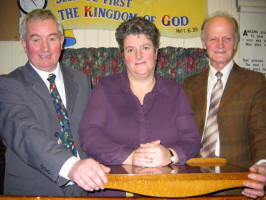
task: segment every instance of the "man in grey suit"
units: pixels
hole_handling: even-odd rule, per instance
[[[88,195],[87,191],[102,189],[107,180],[106,175],[110,169],[90,158],[85,159],[86,155],[81,149],[79,145],[79,138],[77,133],[80,121],[91,91],[90,86],[90,82],[87,76],[81,72],[76,71],[68,67],[60,66],[58,61],[60,56],[64,39],[62,28],[55,16],[48,10],[35,10],[24,17],[20,27],[21,41],[29,60],[26,65],[18,68],[9,74],[0,76],[0,133],[7,148],[6,155],[6,165],[4,187],[4,195],[11,195],[54,196],[84,196]],[[51,73],[56,75],[55,83],[63,103],[67,110],[69,123],[77,151],[77,155],[75,156],[60,144],[59,136],[62,129],[50,92],[48,77]]]

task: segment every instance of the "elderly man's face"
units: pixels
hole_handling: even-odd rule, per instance
[[[26,41],[23,40],[21,41],[25,51],[31,63],[37,68],[43,71],[52,71],[55,69],[61,53],[61,49],[63,44],[63,36],[60,36],[59,30],[57,25],[55,21],[50,19],[43,20],[39,19],[37,20],[32,20],[27,23],[27,30]]]
[[[205,32],[205,42],[203,42],[203,45],[207,50],[212,66],[218,70],[222,69],[229,63],[233,56],[234,50],[236,48],[235,31],[234,25],[232,21],[226,17],[224,17],[218,16],[220,17],[215,17],[209,21],[207,22]]]

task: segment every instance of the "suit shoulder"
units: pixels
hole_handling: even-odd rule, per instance
[[[204,75],[206,72],[204,72],[206,71],[202,72],[189,76],[187,78],[186,77],[184,81],[190,80],[191,81],[196,80]]]
[[[68,77],[72,79],[79,85],[83,87],[91,87],[91,81],[89,76],[81,71],[74,69],[73,69],[69,67],[62,67],[61,69],[67,73],[63,73],[66,77],[64,78],[68,78]]]
[[[183,84],[183,88],[187,88],[187,87],[189,88],[194,86],[197,85],[198,82],[201,82],[202,85],[202,81],[207,72],[205,71],[203,72],[201,72],[197,74],[195,74],[186,78],[185,79]]]
[[[265,75],[263,73],[248,69],[247,68],[239,67],[239,70],[247,76],[250,77],[265,78]]]
[[[241,73],[243,76],[244,77],[248,80],[249,84],[255,83],[253,84],[259,84],[261,82],[265,84],[266,84],[266,78],[264,74],[263,73],[254,71],[246,68],[240,67],[238,66],[237,68],[238,72],[236,73]]]
[[[0,80],[3,81],[10,81],[23,82],[25,81],[24,72],[25,66],[22,66],[15,69],[15,70],[7,74],[0,75]]]
[[[84,78],[88,77],[88,75],[87,75],[81,71],[80,71],[76,69],[72,69],[74,68],[62,66],[62,68],[66,71],[68,71],[68,73],[73,74],[75,76],[83,77]]]

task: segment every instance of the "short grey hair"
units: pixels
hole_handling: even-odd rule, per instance
[[[44,20],[51,19],[55,21],[58,27],[58,29],[61,37],[62,35],[63,37],[63,28],[59,21],[53,14],[50,10],[46,9],[36,9],[25,15],[21,23],[20,24],[19,29],[20,37],[24,40],[26,41],[27,33],[27,24],[29,21],[38,20]]]
[[[232,21],[232,22],[234,26],[235,33],[234,35],[236,44],[238,42],[239,38],[239,26],[237,21],[234,17],[229,14],[225,12],[215,12],[215,13],[206,18],[203,23],[201,27],[201,35],[200,35],[202,43],[203,42],[205,42],[206,30],[206,25],[209,21],[215,17],[225,17]]]

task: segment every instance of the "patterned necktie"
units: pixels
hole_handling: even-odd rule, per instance
[[[73,153],[74,156],[77,156],[77,153],[73,139],[72,133],[70,127],[70,123],[69,123],[67,111],[63,103],[59,93],[57,89],[55,84],[55,80],[56,76],[53,74],[49,74],[49,76],[47,80],[50,82],[50,89],[51,95],[57,114],[60,123],[61,129],[61,131],[59,139],[59,143],[63,145],[64,148]]]
[[[218,79],[216,83],[213,88],[211,96],[209,110],[206,124],[204,132],[204,137],[202,141],[203,148],[202,146],[200,153],[202,157],[215,157],[215,153],[216,143],[219,136],[219,133],[217,119],[217,112],[219,108],[220,102],[223,92],[223,86],[221,78],[223,74],[221,72],[217,72],[215,75]]]

